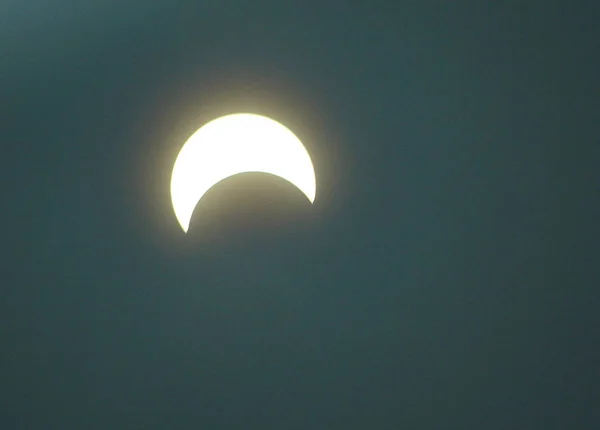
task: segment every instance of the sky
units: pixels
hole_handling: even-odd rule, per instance
[[[0,427],[4,429],[395,429],[596,429],[600,425],[599,248],[600,86],[598,7],[593,1],[552,2],[532,1],[275,2],[87,1],[80,5],[65,0],[12,2],[0,4],[0,122],[3,243],[0,276]],[[238,175],[214,186],[195,210],[189,233],[183,234],[171,208],[169,182],[174,159],[186,139],[205,122],[236,111],[266,115],[289,127],[303,141],[316,167],[317,195],[314,205],[286,181],[260,174]]]

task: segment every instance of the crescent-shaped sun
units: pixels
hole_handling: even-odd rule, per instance
[[[259,115],[243,113],[228,115],[209,122],[194,133],[183,146],[176,159],[171,177],[171,197],[175,214],[184,232],[188,231],[191,218],[196,206],[204,194],[214,185],[224,179],[233,175],[246,172],[260,172],[276,175],[290,182],[302,191],[310,201],[314,202],[316,191],[316,183],[314,169],[310,156],[301,142],[288,128],[273,120]]]

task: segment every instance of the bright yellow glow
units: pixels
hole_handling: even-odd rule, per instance
[[[290,182],[300,189],[312,203],[315,199],[316,185],[314,169],[309,155],[300,140],[288,129],[274,120],[254,114],[233,114],[213,120],[196,131],[183,146],[174,164],[171,181],[171,190],[172,202],[176,216],[183,230],[187,232],[194,209],[204,194],[215,184],[226,178],[239,173],[250,172],[261,172],[276,175]]]

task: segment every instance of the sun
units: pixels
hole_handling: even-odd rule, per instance
[[[240,113],[225,116],[209,122],[193,134],[184,145],[176,158],[171,179],[171,196],[175,214],[184,232],[188,231],[191,218],[196,206],[206,192],[217,183],[228,177],[244,172],[260,172],[276,175],[290,182],[303,192],[312,204],[315,200],[316,192],[316,181],[314,168],[310,157],[301,141],[287,128],[278,122],[263,116],[246,113]]]

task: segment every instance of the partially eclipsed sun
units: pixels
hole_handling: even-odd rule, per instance
[[[204,194],[214,185],[224,179],[233,175],[246,172],[260,172],[276,175],[290,182],[302,191],[310,201],[314,202],[316,191],[315,172],[309,155],[300,140],[288,129],[274,120],[254,114],[233,114],[216,119],[203,126],[191,136],[181,149],[174,164],[171,181],[171,194],[173,207],[177,218],[184,232],[188,231],[191,218],[196,206]]]

